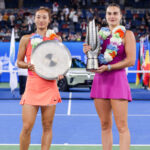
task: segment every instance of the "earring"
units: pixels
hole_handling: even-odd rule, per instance
[[[120,25],[122,25],[122,21],[123,22],[121,18],[120,23]]]

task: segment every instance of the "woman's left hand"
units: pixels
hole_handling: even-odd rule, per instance
[[[107,65],[103,65],[101,66],[96,70],[93,71],[96,73],[102,73],[106,71],[108,71],[108,66]]]
[[[62,39],[59,35],[58,38],[59,42],[62,42]]]
[[[63,75],[59,75],[58,78],[58,80],[60,80],[64,78],[64,76]]]

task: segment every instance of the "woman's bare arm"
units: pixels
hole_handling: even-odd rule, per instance
[[[17,64],[19,68],[28,68],[28,64],[25,62],[24,61],[26,50],[30,37],[30,35],[24,35],[21,39],[20,41],[18,54],[17,59]]]

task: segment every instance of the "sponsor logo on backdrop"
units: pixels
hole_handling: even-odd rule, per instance
[[[7,71],[9,71],[9,57],[5,54],[4,56],[0,56],[0,72],[1,74],[3,70],[4,72]],[[13,70],[17,70],[16,63],[13,69]]]
[[[0,58],[0,70],[9,70],[9,57],[6,55],[2,56]]]

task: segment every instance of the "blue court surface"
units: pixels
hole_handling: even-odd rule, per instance
[[[88,89],[80,91],[78,90],[72,90],[69,92],[61,92],[61,95],[63,102],[57,105],[55,119],[54,117],[53,132],[53,139],[52,143],[55,144],[87,144],[85,145],[92,144],[101,144],[101,135],[100,122],[95,109],[93,101],[89,99],[90,91]],[[21,131],[22,125],[22,118],[21,114],[22,108],[19,104],[19,100],[13,100],[0,100],[0,144],[19,144],[19,135]],[[129,104],[128,121],[129,127],[131,134],[131,145],[150,145],[150,101],[144,101],[140,100],[136,101],[135,100],[130,103]],[[39,112],[32,132],[31,139],[31,144],[41,144],[41,137],[42,131],[40,110]],[[119,135],[115,123],[114,121],[113,128],[113,144],[119,144]]]

